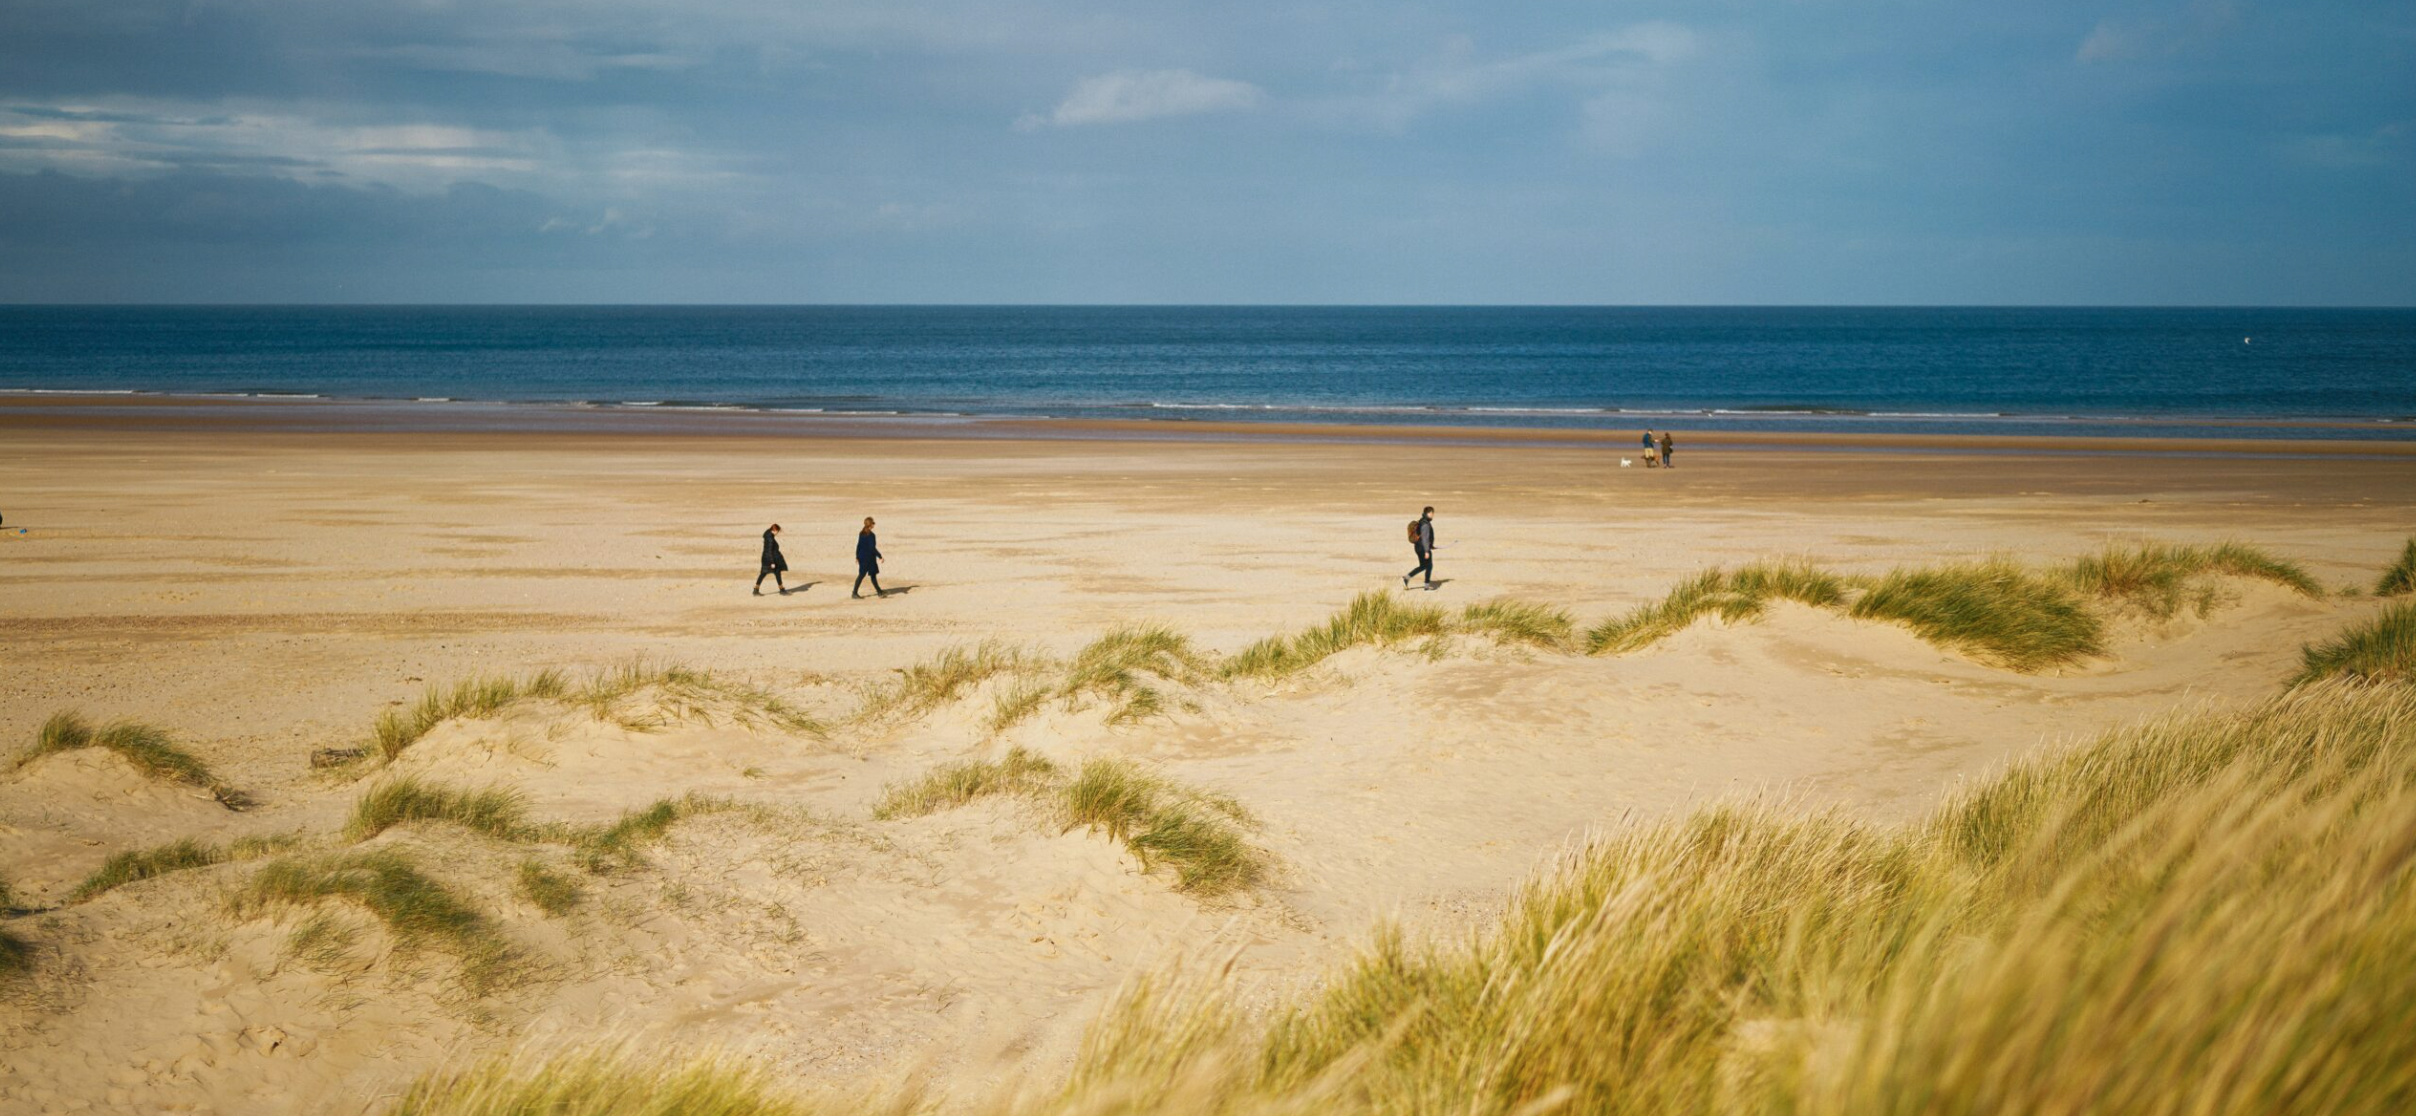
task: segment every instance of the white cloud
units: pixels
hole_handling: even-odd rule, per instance
[[[1607,90],[1626,94],[1612,99],[1625,104],[1612,115],[1632,115],[1637,98],[1634,87],[1696,57],[1701,51],[1701,37],[1686,26],[1664,21],[1652,21],[1591,35],[1560,47],[1487,61],[1475,60],[1476,46],[1464,37],[1452,40],[1441,64],[1390,76],[1380,93],[1340,100],[1334,106],[1344,117],[1368,121],[1388,130],[1401,130],[1417,117],[1446,105],[1473,103],[1542,86],[1560,86],[1593,93]]]
[[[2084,62],[2105,62],[2176,53],[2219,37],[2237,24],[2239,16],[2236,0],[2193,0],[2172,16],[2131,21],[2100,20],[2075,50],[2075,59]]]
[[[1084,79],[1047,115],[1031,114],[1017,120],[1017,128],[1058,127],[1129,122],[1165,117],[1252,109],[1264,101],[1264,90],[1247,82],[1203,76],[1187,69],[1145,71],[1122,70]]]

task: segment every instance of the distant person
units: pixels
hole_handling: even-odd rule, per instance
[[[1663,467],[1674,468],[1674,445],[1671,431],[1665,430],[1660,434],[1659,455]]]
[[[878,548],[874,518],[866,517],[856,542],[856,557],[859,572],[851,595],[851,599],[860,599],[860,590],[865,580],[870,578],[878,596],[886,595],[878,580],[879,564],[883,557]]]
[[[1655,446],[1654,433],[1647,428],[1642,435],[1642,455],[1647,468],[1657,467],[1659,462],[1659,456]]]
[[[775,522],[762,535],[763,544],[758,578],[754,584],[753,595],[761,596],[760,583],[766,575],[772,577],[780,594],[785,596],[788,592],[781,577],[788,568],[776,538],[782,528]]]
[[[1433,571],[1433,551],[1435,547],[1435,533],[1432,518],[1435,509],[1430,506],[1424,508],[1420,518],[1409,522],[1407,529],[1407,535],[1419,564],[1402,578],[1403,587],[1407,587],[1412,578],[1423,575],[1425,585],[1430,588],[1434,586]]]

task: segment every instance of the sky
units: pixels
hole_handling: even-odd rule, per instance
[[[1521,3],[971,0],[0,0],[0,302],[1770,304],[2416,305],[2416,5],[2403,0],[2117,2],[1878,0]]]

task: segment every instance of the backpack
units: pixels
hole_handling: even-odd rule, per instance
[[[1408,522],[1407,531],[1407,540],[1414,545],[1423,543],[1421,529],[1421,520],[1414,519]]]

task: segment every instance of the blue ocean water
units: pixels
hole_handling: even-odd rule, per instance
[[[343,398],[734,407],[831,413],[1252,420],[1626,428],[1638,425],[1909,432],[2209,434],[2233,437],[2416,438],[2416,309],[950,307],[0,307],[0,389],[302,394]]]

